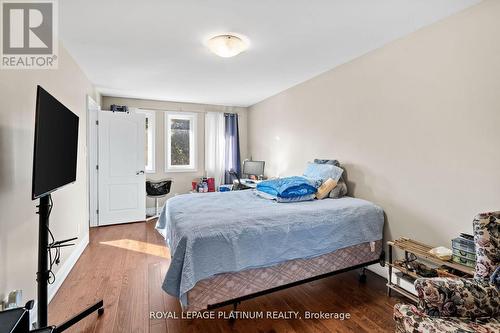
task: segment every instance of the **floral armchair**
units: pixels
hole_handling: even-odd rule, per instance
[[[396,323],[396,332],[427,332],[432,333],[443,332],[464,333],[469,332],[496,333],[500,332],[500,210],[499,212],[479,214],[475,218],[473,223],[476,248],[476,263],[474,279],[432,278],[424,278],[415,280],[415,288],[418,294],[419,301],[418,308],[412,305],[398,304],[394,307],[394,319]]]

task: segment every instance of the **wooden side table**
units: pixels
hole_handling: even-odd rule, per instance
[[[393,252],[394,248],[404,251],[406,260],[408,260],[410,255],[411,254],[423,260],[439,266],[450,268],[464,275],[465,276],[459,276],[452,273],[443,273],[448,277],[472,277],[474,273],[474,269],[470,267],[462,265],[449,261],[442,260],[432,255],[428,252],[433,247],[411,239],[403,237],[397,240],[387,242],[388,248],[388,268],[389,274],[387,286],[387,295],[390,296],[392,290],[416,302],[419,301],[417,297],[397,284],[393,283],[392,278],[393,269],[396,269],[405,275],[409,276],[414,279],[422,277],[416,273],[393,261]]]

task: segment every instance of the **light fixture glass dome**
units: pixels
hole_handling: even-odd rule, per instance
[[[231,57],[235,56],[244,51],[248,48],[248,42],[242,38],[234,35],[228,34],[221,35],[215,36],[209,39],[207,45],[210,50],[215,54],[221,57]]]

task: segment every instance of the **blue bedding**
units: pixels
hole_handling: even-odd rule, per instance
[[[382,208],[364,200],[347,197],[339,199],[327,199],[285,204],[281,204],[258,197],[252,190],[179,195],[168,200],[163,208],[156,227],[165,238],[172,254],[171,263],[163,284],[163,289],[171,295],[178,297],[183,305],[187,304],[186,293],[199,281],[219,273],[233,272],[251,268],[264,267],[292,259],[313,257],[358,244],[382,239],[384,219]]]
[[[304,177],[296,176],[288,177],[269,180],[263,181],[257,184],[256,188],[260,191],[264,192],[270,195],[281,198],[292,198],[309,195],[316,193],[318,187],[321,183],[317,184],[315,182]]]

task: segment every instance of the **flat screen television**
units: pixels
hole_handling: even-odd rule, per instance
[[[72,112],[55,98],[40,86],[37,86],[36,114],[35,125],[34,150],[32,186],[32,199],[34,200],[49,194],[59,188],[76,180],[78,135],[79,117]]]

